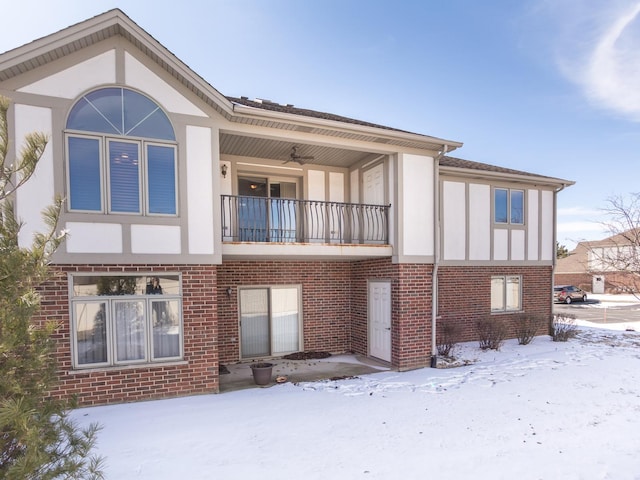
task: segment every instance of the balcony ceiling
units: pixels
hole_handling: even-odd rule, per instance
[[[304,159],[298,160],[298,164],[305,165],[309,164],[336,167],[347,168],[361,161],[372,160],[380,155],[376,153],[305,144],[297,142],[291,142],[221,133],[220,144],[221,153],[231,155],[261,159],[278,160],[284,162],[291,159],[292,147],[296,146],[298,156],[310,156],[314,159]],[[296,164],[291,162],[291,166]]]

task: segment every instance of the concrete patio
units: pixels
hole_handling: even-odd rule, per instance
[[[350,354],[339,354],[324,359],[288,360],[284,358],[263,360],[273,364],[272,380],[268,385],[260,386],[255,384],[250,366],[252,362],[242,362],[234,364],[224,364],[229,373],[220,373],[220,393],[250,388],[261,388],[276,385],[276,378],[280,376],[286,377],[288,383],[306,382],[351,377],[390,370],[389,365],[381,361],[360,355]]]

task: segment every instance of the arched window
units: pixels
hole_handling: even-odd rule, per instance
[[[109,87],[90,92],[78,100],[69,113],[66,129],[69,210],[75,211],[154,215],[175,215],[177,211],[177,179],[175,133],[167,115],[154,101],[139,93],[120,87]]]

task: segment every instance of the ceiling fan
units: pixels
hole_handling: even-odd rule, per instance
[[[290,158],[283,163],[285,164],[290,162],[294,162],[299,164],[302,165],[304,164],[306,160],[314,160],[315,156],[307,156],[301,155],[297,153],[298,146],[294,145],[293,147],[292,145],[292,150],[290,156]]]

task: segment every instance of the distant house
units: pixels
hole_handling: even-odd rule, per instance
[[[571,284],[594,293],[628,293],[640,291],[640,279],[638,275],[640,271],[640,257],[638,253],[639,237],[640,232],[630,230],[598,241],[586,241],[578,243],[573,251],[566,257],[557,260],[554,284],[559,285]]]
[[[53,395],[77,395],[81,404],[99,404],[219,391],[219,364],[277,357],[296,351],[355,352],[380,359],[399,371],[429,365],[436,351],[438,319],[456,322],[463,330],[462,340],[477,339],[476,320],[489,317],[513,322],[518,314],[550,315],[555,247],[555,197],[570,181],[449,157],[462,143],[265,100],[223,96],[117,8],[0,55],[0,94],[11,98],[12,154],[26,132],[43,131],[51,138],[35,176],[17,193],[16,210],[25,223],[20,242],[28,246],[34,232],[43,229],[40,212],[59,193],[67,199],[60,223],[71,234],[53,258],[54,278],[42,287],[42,318],[59,322],[57,333],[60,386]]]

